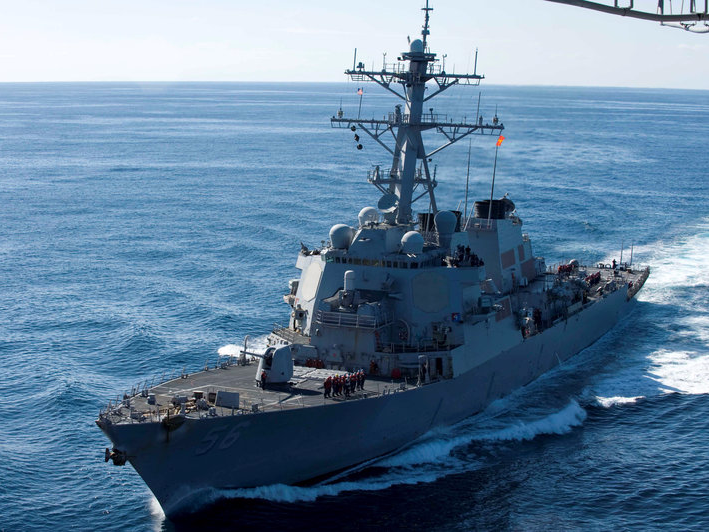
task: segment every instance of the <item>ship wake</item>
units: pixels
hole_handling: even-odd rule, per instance
[[[584,393],[594,399],[597,405],[607,408],[631,404],[643,399],[670,393],[693,394],[709,394],[709,309],[705,306],[709,296],[709,282],[706,277],[706,258],[709,254],[709,218],[698,224],[691,236],[680,236],[665,242],[660,242],[640,251],[653,265],[653,270],[645,286],[639,295],[639,300],[651,303],[635,314],[632,325],[627,328],[625,336],[616,342],[617,358],[594,381]]]
[[[432,431],[402,450],[382,458],[351,469],[335,477],[313,486],[304,487],[279,484],[246,489],[216,490],[207,496],[212,501],[223,498],[262,499],[273,502],[290,503],[314,501],[322,497],[337,496],[350,492],[368,492],[385,490],[394,486],[432,483],[446,476],[483,468],[489,463],[484,455],[499,442],[526,442],[545,435],[564,435],[581,425],[586,418],[586,411],[573,399],[563,409],[540,415],[540,411],[530,412],[526,415],[510,414],[516,403],[514,395],[495,403],[485,412],[452,426]],[[484,448],[485,452],[479,453],[475,451],[476,446]]]

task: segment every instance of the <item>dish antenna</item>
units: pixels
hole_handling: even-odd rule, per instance
[[[377,206],[379,211],[386,214],[390,213],[395,211],[397,206],[398,201],[398,197],[393,193],[389,193],[382,196],[379,200]]]

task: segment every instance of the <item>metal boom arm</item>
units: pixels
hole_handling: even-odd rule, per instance
[[[546,0],[550,2],[565,4],[593,10],[605,13],[634,18],[659,22],[664,25],[676,27],[697,33],[705,33],[709,32],[708,20],[709,22],[709,0],[688,0],[689,12],[685,13],[672,13],[670,0],[670,13],[665,13],[665,0],[658,0],[656,13],[634,9],[634,0],[628,0],[627,8],[619,5],[619,0],[613,0],[613,5],[585,0]],[[700,22],[704,22],[703,26],[696,26]],[[684,1],[680,9],[684,10]],[[697,6],[703,3],[703,8]]]

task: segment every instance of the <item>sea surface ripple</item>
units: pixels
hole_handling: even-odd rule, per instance
[[[654,268],[632,314],[593,346],[530,385],[455,426],[430,432],[403,450],[322,483],[309,487],[272,486],[210,493],[183,518],[167,520],[147,488],[131,467],[117,468],[103,463],[103,449],[110,444],[93,423],[101,406],[143,380],[214,362],[219,346],[240,341],[246,333],[264,338],[275,322],[284,323],[289,315],[282,301],[301,242],[317,247],[335,223],[353,223],[361,207],[377,202],[376,190],[365,182],[367,169],[387,162],[386,154],[367,138],[358,152],[348,130],[331,130],[328,122],[342,101],[347,113],[357,111],[356,87],[351,84],[164,83],[0,84],[0,354],[6,365],[0,375],[0,530],[144,530],[148,529],[411,530],[709,530],[709,283],[705,269],[709,246],[705,142],[709,135],[709,91],[484,86],[480,113],[488,120],[496,110],[506,128],[497,166],[496,195],[510,194],[538,253],[551,265],[574,257],[589,263],[623,257]],[[454,209],[464,197],[468,142],[461,142],[435,159],[439,204]],[[471,197],[489,197],[495,139],[477,136],[472,139]],[[437,112],[474,116],[478,93],[450,90],[437,100]],[[390,111],[391,98],[372,89],[364,95],[362,114],[377,116]],[[308,449],[290,449],[295,459]]]

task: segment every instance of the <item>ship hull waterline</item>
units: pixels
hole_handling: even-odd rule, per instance
[[[527,339],[456,378],[444,380],[401,393],[290,410],[196,420],[187,419],[178,429],[168,432],[161,423],[109,424],[100,426],[117,448],[125,451],[130,462],[151,490],[168,516],[190,511],[191,501],[199,501],[202,494],[223,490],[280,484],[292,485],[330,474],[396,451],[436,427],[454,424],[481,411],[492,402],[529,383],[592,344],[607,332],[630,311],[635,299],[627,299],[627,288],[610,294],[582,311]]]

